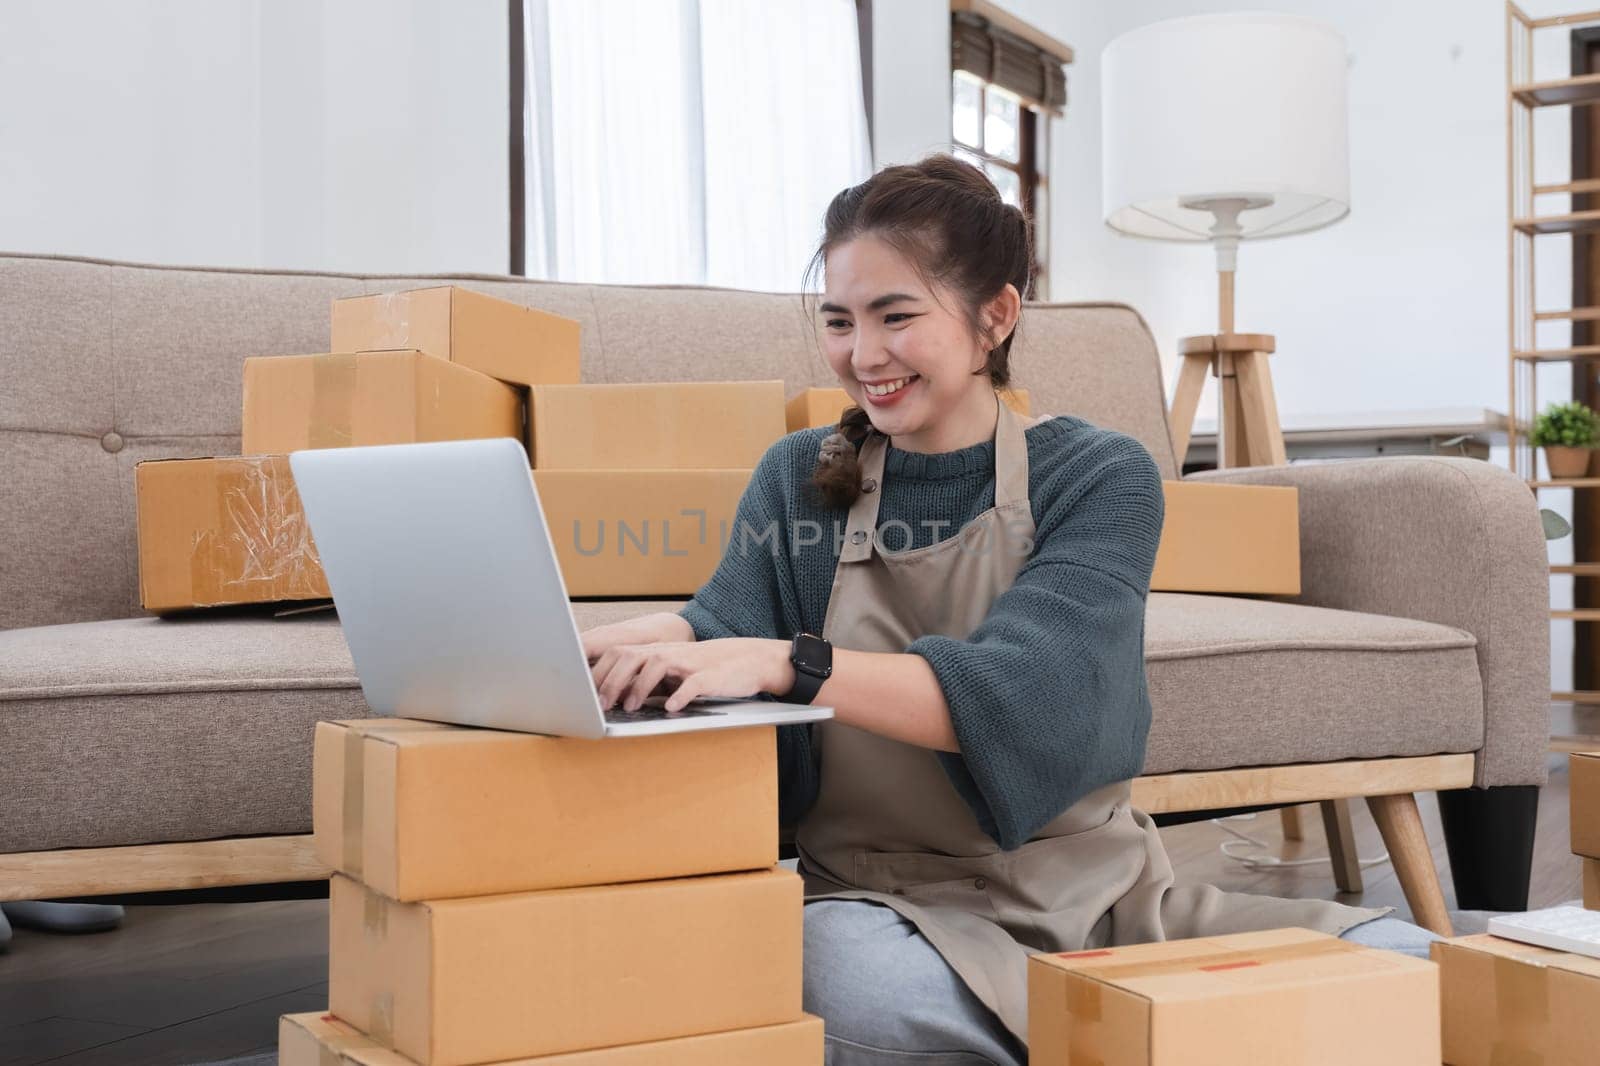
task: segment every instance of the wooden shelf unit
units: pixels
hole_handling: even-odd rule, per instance
[[[1513,229],[1525,234],[1536,235],[1592,232],[1600,229],[1600,210],[1588,210],[1555,215],[1514,218],[1512,222]]]
[[[1558,478],[1540,475],[1537,450],[1530,445],[1525,430],[1532,425],[1538,411],[1537,369],[1540,364],[1600,359],[1600,344],[1541,344],[1535,327],[1542,322],[1600,323],[1600,307],[1536,308],[1534,241],[1543,235],[1600,233],[1600,210],[1536,204],[1539,197],[1600,194],[1600,178],[1566,179],[1539,183],[1534,180],[1533,113],[1535,108],[1600,104],[1600,73],[1549,79],[1534,75],[1533,36],[1535,30],[1600,23],[1600,10],[1535,19],[1508,1],[1506,23],[1509,327],[1509,397],[1508,442],[1509,464],[1535,494],[1542,490],[1588,490],[1600,488],[1600,477]],[[1600,721],[1600,692],[1552,691],[1552,708],[1571,708],[1568,714],[1583,719],[1582,728],[1552,723],[1552,744],[1574,745]],[[1549,565],[1551,576],[1600,577],[1600,561]],[[1600,608],[1550,608],[1551,621],[1600,622]]]

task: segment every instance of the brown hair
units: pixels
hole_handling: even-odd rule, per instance
[[[824,235],[807,270],[806,291],[811,291],[828,254],[843,243],[869,234],[885,241],[907,258],[932,289],[938,284],[959,296],[974,337],[980,337],[980,309],[1011,283],[1025,300],[1031,296],[1033,255],[1024,212],[1004,202],[995,186],[981,170],[947,154],[933,154],[912,165],[891,166],[834,196],[825,214]],[[834,432],[824,439],[811,480],[828,507],[848,508],[860,494],[858,452],[872,428],[866,411],[854,404],[845,410]],[[990,348],[983,372],[997,390],[1009,385],[1013,331]]]

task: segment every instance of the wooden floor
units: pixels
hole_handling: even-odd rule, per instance
[[[8,954],[0,954],[0,1062],[12,1066],[39,1063],[80,1066],[192,1063],[270,1051],[274,1046],[279,1014],[326,1007],[326,900],[130,908],[124,927],[111,933],[65,937],[18,930]],[[1164,830],[1164,837],[1181,880],[1205,880],[1229,889],[1277,895],[1335,897],[1328,865],[1251,871],[1218,853],[1227,833],[1209,822]],[[1553,757],[1551,783],[1542,793],[1530,905],[1540,908],[1580,896],[1579,863],[1569,852],[1565,759]],[[1289,859],[1325,855],[1319,818],[1305,818],[1307,841],[1286,846],[1275,813],[1229,824],[1269,842],[1269,852]],[[1365,870],[1365,893],[1344,901],[1396,906],[1405,917],[1404,899],[1388,864]],[[1359,853],[1365,858],[1382,854],[1382,844],[1363,803],[1353,805]],[[1435,803],[1430,795],[1421,804],[1449,900],[1454,905]]]

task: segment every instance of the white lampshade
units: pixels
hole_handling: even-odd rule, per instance
[[[1143,26],[1111,40],[1102,54],[1103,212],[1108,225],[1129,235],[1172,240],[1210,240],[1214,216],[1197,205],[1214,200],[1247,200],[1238,221],[1242,238],[1276,237],[1319,228],[1341,219],[1349,210],[1345,45],[1339,33],[1326,23],[1304,17],[1248,12],[1179,18]]]

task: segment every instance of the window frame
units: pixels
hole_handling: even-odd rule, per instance
[[[1019,192],[1033,255],[1033,300],[1048,300],[1048,233],[1040,240],[1038,203],[1049,194],[1049,176],[1041,161],[1048,162],[1048,122],[1051,116],[1017,95],[967,70],[951,69],[950,143],[961,152],[979,159],[984,165],[1001,168],[1018,176]],[[1018,109],[1017,137],[1018,143],[1017,161],[1012,161],[957,139],[955,128],[955,81],[962,77],[978,87],[978,136],[980,141],[986,141],[987,104],[990,92],[998,92],[1016,102]],[[1048,207],[1045,212],[1048,225]]]

